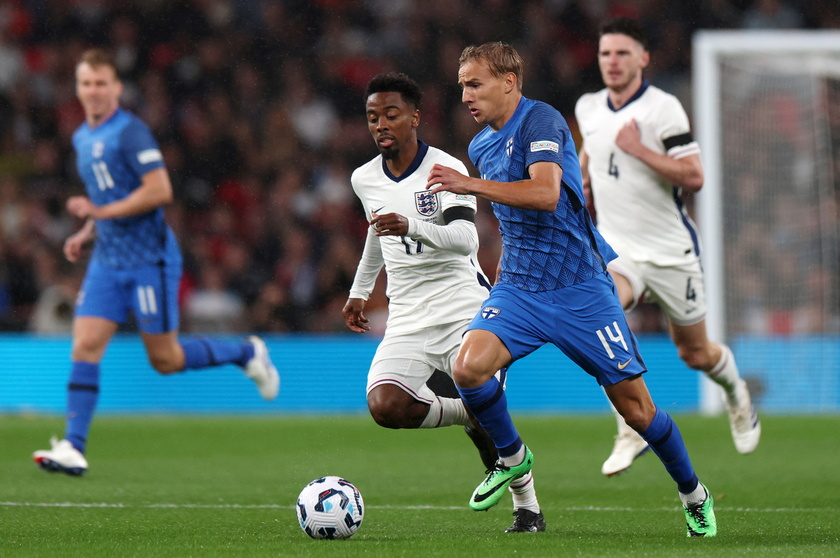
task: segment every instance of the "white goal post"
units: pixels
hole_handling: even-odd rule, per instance
[[[731,249],[732,237],[726,237],[724,231],[733,224],[732,209],[727,206],[741,185],[736,178],[743,176],[734,171],[739,163],[738,157],[759,159],[752,162],[758,169],[761,162],[779,164],[773,157],[786,152],[783,146],[774,153],[761,153],[761,123],[752,128],[750,122],[768,111],[743,115],[737,111],[750,103],[742,99],[749,94],[744,89],[766,87],[766,76],[782,76],[781,81],[770,84],[770,95],[775,87],[799,87],[791,96],[798,97],[805,85],[798,85],[814,77],[840,80],[840,31],[699,31],[693,37],[693,127],[702,152],[706,182],[697,197],[697,214],[703,245],[703,260],[708,296],[707,328],[711,339],[727,341],[734,331],[745,331],[726,322],[733,309],[727,306],[727,289],[731,288],[732,276],[726,276],[727,250]],[[814,119],[815,126],[800,125],[796,130],[809,129],[814,137],[811,150],[802,166],[806,175],[804,190],[814,184],[814,188],[833,189],[832,154],[829,144],[827,154],[813,142],[823,142],[823,123]],[[722,407],[719,389],[702,375],[701,411],[708,414],[719,413]],[[753,134],[759,148],[731,153],[732,133],[741,135],[740,144],[746,144],[748,135]],[[836,234],[826,234],[818,259],[826,260],[836,253]],[[835,223],[838,216],[824,213],[838,210],[833,197],[824,204],[818,201],[812,205]],[[781,200],[763,214],[768,222],[777,217]],[[780,198],[790,197],[783,187],[775,186],[774,195]],[[779,119],[768,127],[790,120],[790,115],[768,115]],[[797,162],[791,157],[785,159],[793,168]],[[837,272],[836,259],[831,270]]]

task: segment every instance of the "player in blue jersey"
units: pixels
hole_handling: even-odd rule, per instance
[[[417,83],[403,73],[382,73],[369,81],[364,98],[368,127],[380,154],[351,173],[351,183],[370,223],[364,248],[343,313],[347,328],[360,334],[370,330],[363,310],[383,267],[387,277],[388,317],[384,336],[376,351],[368,374],[367,395],[369,412],[377,423],[388,428],[434,428],[462,425],[479,450],[485,468],[491,469],[498,456],[492,441],[480,428],[476,428],[451,379],[451,370],[464,332],[489,291],[491,285],[477,264],[478,236],[475,226],[476,198],[448,193],[432,196],[425,192],[426,176],[437,162],[467,172],[466,166],[459,160],[418,139],[422,93]],[[539,532],[546,528],[536,495],[533,480],[530,476],[511,485],[515,521],[505,532]]]
[[[573,140],[563,117],[549,105],[522,96],[522,61],[516,50],[502,42],[467,47],[460,57],[458,78],[464,102],[477,122],[488,125],[470,142],[469,155],[482,177],[476,179],[439,164],[431,169],[427,187],[434,193],[442,191],[476,195],[489,200],[499,221],[504,244],[499,279],[466,333],[452,372],[460,394],[499,450],[499,461],[473,493],[469,507],[483,511],[497,504],[505,486],[531,471],[534,456],[523,443],[508,412],[505,393],[493,375],[496,370],[528,355],[546,343],[552,343],[600,383],[623,419],[647,441],[677,484],[690,536],[715,536],[716,526],[711,495],[695,474],[679,430],[669,415],[654,404],[641,376],[646,370],[634,336],[629,329],[606,266],[616,255],[593,226],[584,202],[580,168]]]
[[[81,476],[88,468],[85,452],[89,428],[96,408],[100,382],[100,362],[110,340],[131,311],[134,315],[151,364],[161,375],[230,363],[240,366],[255,383],[264,399],[275,399],[279,389],[279,377],[263,341],[256,336],[238,343],[204,338],[179,340],[177,295],[182,271],[180,250],[173,233],[165,221],[162,206],[172,201],[172,187],[159,148],[146,124],[119,106],[122,85],[112,58],[104,50],[94,49],[84,52],[76,68],[76,92],[87,119],[75,132],[72,139],[77,158],[77,166],[88,196],[73,196],[66,202],[69,213],[86,220],[84,226],[64,243],[64,254],[71,263],[80,260],[85,245],[95,240],[95,246],[76,304],[73,328],[72,364],[68,386],[66,433],[62,440],[51,440],[52,449],[36,451],[32,457],[44,470]]]

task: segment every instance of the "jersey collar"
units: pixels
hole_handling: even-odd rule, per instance
[[[646,78],[643,78],[642,82],[638,90],[634,94],[620,109],[616,109],[613,105],[608,95],[607,100],[608,108],[613,112],[617,112],[623,109],[641,97],[649,86],[649,83]]]
[[[381,162],[383,171],[388,178],[395,182],[400,182],[413,174],[421,164],[428,150],[429,146],[422,141],[418,139],[418,151],[412,162],[403,174],[398,177],[394,176],[389,169],[384,158],[383,157]]]
[[[112,114],[106,119],[101,122],[95,127],[91,127],[86,119],[83,124],[91,131],[95,131],[100,129],[106,124],[114,120],[118,115],[122,113],[124,109],[119,105],[113,114]]]

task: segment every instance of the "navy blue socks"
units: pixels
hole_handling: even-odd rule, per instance
[[[195,369],[231,363],[243,367],[254,355],[254,349],[253,344],[247,341],[235,342],[224,341],[210,338],[199,337],[180,340],[185,356],[185,369]]]
[[[78,450],[84,454],[88,433],[98,400],[99,390],[100,367],[98,363],[80,362],[73,362],[68,384],[67,407],[67,416],[65,438]]]
[[[515,428],[512,420],[508,412],[506,396],[503,387],[495,376],[484,384],[474,388],[457,388],[460,395],[483,428],[491,438],[498,449],[500,457],[508,457],[517,453],[523,444]]]
[[[698,486],[698,480],[690,460],[679,429],[668,414],[657,407],[655,416],[646,430],[640,434],[648,443],[653,451],[660,459],[668,472],[677,484],[680,492],[686,494],[690,493]]]

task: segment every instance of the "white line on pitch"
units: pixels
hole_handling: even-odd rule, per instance
[[[0,507],[34,507],[57,508],[118,508],[129,509],[133,508],[150,509],[294,509],[294,506],[274,504],[169,504],[164,503],[152,504],[94,503],[58,502],[0,502]],[[771,513],[799,513],[803,512],[820,513],[837,511],[837,508],[780,508],[716,507],[716,511],[732,512]],[[644,509],[624,507],[605,507],[585,506],[583,507],[556,507],[544,508],[554,511],[645,512],[659,511],[664,512],[671,512],[680,509],[676,507],[664,507],[649,509]],[[411,506],[369,505],[367,509],[396,510],[466,510],[467,506],[442,506],[420,505]]]

